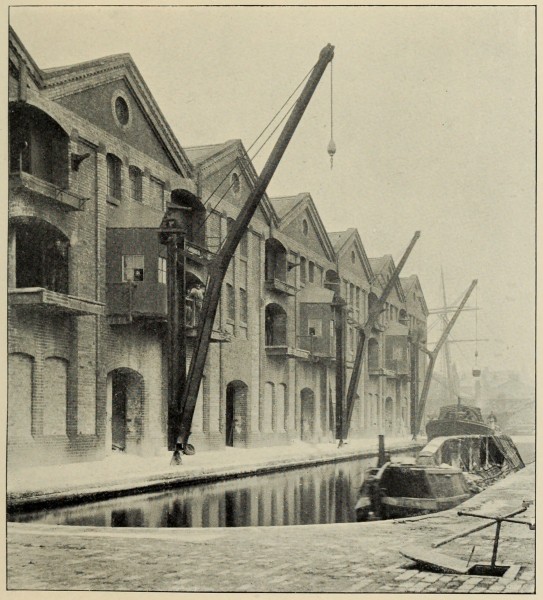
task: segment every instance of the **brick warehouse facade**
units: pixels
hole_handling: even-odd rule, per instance
[[[24,464],[39,452],[43,464],[98,459],[115,449],[149,456],[167,449],[169,403],[167,252],[158,232],[170,215],[180,218],[186,231],[185,264],[187,292],[207,279],[207,267],[258,177],[240,141],[182,149],[129,55],[119,55],[64,68],[40,70],[14,32],[10,31],[10,125],[8,342],[9,346],[8,457],[11,465]],[[347,378],[352,365],[356,325],[364,322],[373,294],[378,296],[393,265],[390,258],[368,259],[357,230],[328,235],[309,193],[283,198],[264,197],[226,275],[190,440],[200,450],[232,446],[250,447],[283,444],[299,439],[310,442],[334,440],[335,408],[335,337],[334,294],[340,294],[348,304]],[[427,311],[418,279],[414,276],[399,281],[368,350],[358,391],[351,431],[354,437],[382,430],[402,432],[410,417],[408,363],[414,330],[425,331]],[[181,300],[185,305],[187,354],[189,361],[198,319],[198,303],[193,296]]]

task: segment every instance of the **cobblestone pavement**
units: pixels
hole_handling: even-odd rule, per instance
[[[8,589],[65,590],[215,591],[282,592],[384,592],[533,593],[535,584],[534,533],[525,525],[503,524],[497,563],[519,567],[511,578],[464,576],[417,571],[399,552],[408,545],[430,548],[432,542],[480,523],[479,519],[457,516],[455,510],[412,520],[349,524],[223,529],[109,529],[23,524],[8,524]],[[470,500],[463,509],[489,514],[504,514],[521,506],[522,500],[533,499],[535,468],[532,464]],[[471,563],[489,563],[495,527],[490,528],[443,546],[440,551],[465,561],[475,545]],[[523,518],[533,518],[534,511],[531,506]]]

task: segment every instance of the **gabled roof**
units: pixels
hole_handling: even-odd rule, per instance
[[[420,281],[417,275],[413,274],[408,277],[400,278],[401,284],[407,294],[412,291],[416,287],[420,292],[420,299],[422,306],[423,311],[426,316],[428,316],[429,312],[424,296],[424,295]]]
[[[368,280],[370,283],[374,278],[374,273],[370,262],[365,251],[359,232],[356,228],[351,228],[340,232],[329,232],[328,234],[335,250],[336,254],[341,255],[347,247],[350,247],[351,243],[354,243],[358,250],[360,255],[362,264]]]
[[[302,202],[305,196],[305,193],[301,193],[294,196],[276,197],[272,198],[271,200],[275,210],[280,219],[284,219],[300,202]]]
[[[241,140],[230,140],[223,143],[208,145],[187,147],[184,149],[194,166],[201,166],[212,158],[221,154],[224,150],[240,141]]]
[[[197,169],[202,172],[216,171],[235,162],[240,169],[252,187],[258,179],[258,175],[252,162],[249,157],[241,140],[239,139],[234,139],[222,143],[209,145],[196,146],[185,148],[188,156]],[[259,204],[267,219],[276,223],[278,220],[275,212],[266,193],[265,192]]]
[[[323,224],[313,200],[309,192],[304,192],[293,196],[270,198],[270,202],[279,218],[279,228],[283,229],[303,212],[307,210],[308,214],[329,261],[333,262],[337,261],[333,246]]]
[[[383,288],[384,288],[389,278],[389,272],[395,270],[395,264],[391,255],[385,255],[381,257],[369,258],[369,259],[375,278],[375,283],[377,283]],[[395,286],[396,290],[399,297],[402,302],[405,302],[406,296],[401,284],[400,278],[397,278]]]
[[[10,41],[22,60],[26,63],[43,94],[50,99],[54,100],[120,79],[124,79],[170,159],[183,176],[188,177],[192,175],[193,167],[169,125],[130,55],[126,53],[109,56],[71,65],[46,69],[40,69],[28,53],[10,26]]]

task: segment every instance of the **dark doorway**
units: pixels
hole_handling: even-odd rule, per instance
[[[137,372],[127,368],[121,368],[112,372],[112,419],[111,424],[112,432],[112,449],[125,452],[136,451],[141,442],[143,435],[143,423],[144,419],[143,410],[144,406],[143,397],[143,377]]]
[[[225,425],[225,440],[226,446],[234,447],[244,441],[246,435],[247,395],[248,389],[246,384],[241,381],[235,381],[228,384],[226,390]]]

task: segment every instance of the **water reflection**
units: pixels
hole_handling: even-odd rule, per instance
[[[34,521],[46,523],[108,527],[233,527],[351,522],[355,520],[354,509],[364,469],[375,465],[376,458],[319,466],[210,484],[201,485],[162,492],[146,494],[45,511],[12,515],[9,520],[23,522]]]

